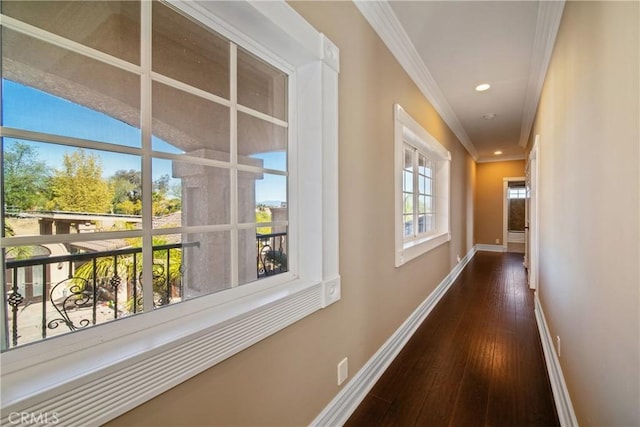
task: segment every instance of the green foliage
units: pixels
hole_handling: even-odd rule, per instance
[[[51,179],[51,188],[52,198],[47,204],[47,209],[54,210],[96,213],[106,213],[110,212],[113,190],[102,176],[102,166],[100,158],[94,154],[88,153],[82,148],[73,152],[64,154],[62,168],[55,171]]]
[[[43,208],[48,198],[47,187],[50,173],[50,169],[45,162],[38,160],[37,150],[32,146],[22,142],[6,142],[7,149],[4,153],[4,185],[5,197],[4,202],[6,206],[23,210],[33,210]]]
[[[256,223],[266,223],[271,222],[272,218],[271,212],[268,208],[259,206],[256,210]],[[270,234],[272,229],[271,227],[259,227],[255,230],[260,234]]]

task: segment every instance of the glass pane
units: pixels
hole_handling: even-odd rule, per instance
[[[241,171],[238,174],[238,214],[240,223],[267,222],[266,219],[273,221],[284,221],[288,220],[287,201],[287,176],[263,173],[263,174]]]
[[[226,224],[230,223],[230,170],[180,161],[176,161],[161,159],[153,159],[153,198],[154,228],[166,228],[186,226],[192,226]]]
[[[141,274],[142,270],[141,238],[82,241],[6,248],[4,253],[5,289],[8,295],[6,308],[10,347],[64,334],[77,330],[135,314],[143,311]],[[42,249],[35,252],[34,248]]]
[[[229,162],[230,156],[229,108],[154,81],[152,94],[153,102],[153,131],[154,137],[152,142],[153,150],[180,154],[184,153],[194,156]]]
[[[181,298],[185,300],[231,288],[231,243],[229,231],[220,231],[218,232],[196,233],[185,233],[177,237],[184,247],[181,251],[182,259],[181,271],[182,275],[182,283]]]
[[[424,191],[420,190],[423,194],[432,195],[432,179],[424,177],[421,179],[425,182],[423,182],[424,187]]]
[[[37,27],[138,65],[140,58],[140,6],[138,2],[109,0],[105,1],[11,1],[3,0],[1,4],[2,13]]]
[[[270,168],[283,171],[287,170],[287,129],[283,127],[273,124],[241,112],[238,112],[238,162],[242,164],[261,167]]]
[[[419,215],[418,218],[418,233],[425,233],[427,230],[427,220],[426,215]]]
[[[436,228],[435,219],[435,215],[433,214],[426,214],[425,217],[426,230],[427,232],[431,232],[435,230]]]
[[[405,215],[403,216],[404,220],[404,237],[408,237],[413,235],[413,215]]]
[[[410,171],[414,170],[413,169],[413,150],[406,148],[405,147],[404,154],[404,169]]]
[[[208,29],[168,7],[157,2],[153,2],[152,27],[153,27],[152,50],[154,71],[224,98],[229,99],[229,42],[213,31]]]
[[[262,278],[268,277],[288,271],[288,250],[287,227],[275,227],[268,233],[262,233],[260,229],[253,228],[239,231],[239,284],[246,284]]]
[[[430,196],[426,196],[425,199],[425,206],[426,212],[431,213],[433,212],[433,197]]]
[[[3,28],[2,33],[2,120],[3,126],[135,147],[141,147],[140,116],[140,79],[136,75],[12,31]]]
[[[276,118],[287,121],[287,85],[288,79],[286,74],[268,64],[249,53],[242,48],[238,48],[237,53],[237,79],[238,103]]]
[[[406,213],[413,213],[414,208],[413,203],[413,194],[409,193],[404,193],[403,198],[403,212]]]
[[[421,213],[425,213],[427,210],[427,196],[420,196],[419,199],[419,203],[418,212]]]
[[[403,190],[406,192],[413,192],[413,173],[405,170],[404,172],[403,170]]]
[[[425,194],[426,186],[425,178],[423,176],[419,176],[418,178],[419,188],[419,193],[421,194]]]
[[[4,216],[8,234],[18,236],[80,233],[126,229],[139,226],[141,219],[140,157],[131,155],[14,139],[3,138]]]

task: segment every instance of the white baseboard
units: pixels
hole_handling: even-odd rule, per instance
[[[345,423],[412,336],[438,302],[453,283],[463,269],[476,253],[478,244],[472,248],[440,283],[434,290],[393,334],[367,362],[357,373],[353,378],[334,398],[309,425],[318,427],[329,426],[341,426]]]
[[[546,364],[559,420],[562,427],[578,427],[578,423],[566,385],[555,347],[553,344],[553,339],[548,328],[542,307],[536,293],[535,304],[535,314],[544,354]]]
[[[507,249],[503,246],[502,245],[482,244],[476,244],[474,248],[478,251],[503,252],[506,252]]]

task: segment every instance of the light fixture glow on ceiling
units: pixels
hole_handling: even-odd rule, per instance
[[[479,92],[485,91],[489,89],[491,87],[490,84],[486,83],[482,83],[484,84],[478,84],[480,85],[476,86],[475,90]]]
[[[496,116],[496,114],[494,113],[489,113],[485,114],[481,117],[484,118],[486,120],[491,120],[495,118]]]
[[[498,150],[494,152],[494,155],[501,155],[503,152],[499,150]]]

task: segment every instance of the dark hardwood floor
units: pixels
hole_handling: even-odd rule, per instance
[[[345,426],[492,426],[559,426],[534,315],[534,294],[527,286],[522,254],[506,253],[478,252],[370,392],[348,421]]]

